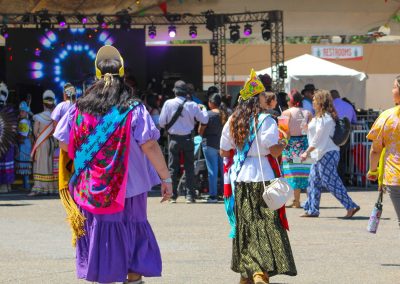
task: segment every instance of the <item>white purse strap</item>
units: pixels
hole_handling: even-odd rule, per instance
[[[263,184],[264,189],[266,188],[265,181],[263,173],[263,169],[262,166],[261,157],[260,153],[258,140],[257,135],[257,128],[255,122],[255,118],[254,121],[254,129],[256,145],[257,150],[258,154],[258,157],[260,168]]]

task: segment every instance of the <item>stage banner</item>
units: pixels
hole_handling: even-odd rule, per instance
[[[357,60],[361,60],[363,57],[363,46],[348,46],[350,45],[345,46],[339,45],[341,46],[312,46],[311,51],[313,56],[329,60],[338,59]]]

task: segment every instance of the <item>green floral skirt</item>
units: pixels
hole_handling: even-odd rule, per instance
[[[240,182],[236,183],[235,194],[235,212],[237,224],[236,225],[236,236],[233,240],[233,245],[232,262],[231,266],[232,270],[250,278],[256,272],[267,272],[269,276],[284,274],[292,276],[297,275],[296,268],[288,236],[286,231],[281,224],[278,212],[269,210],[262,197],[263,189],[263,182],[249,183]]]

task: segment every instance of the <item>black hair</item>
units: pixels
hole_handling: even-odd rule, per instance
[[[215,105],[219,109],[220,113],[220,116],[221,124],[224,125],[228,119],[229,114],[228,116],[227,108],[226,104],[222,102],[222,98],[221,94],[217,93],[214,93],[209,97],[208,101]]]
[[[278,92],[276,95],[277,100],[277,104],[274,110],[278,112],[280,114],[282,108],[282,112],[283,111],[287,109],[288,109],[287,97],[287,93],[283,92]],[[280,109],[279,107],[280,105]]]
[[[207,91],[207,95],[208,97],[215,93],[219,93],[219,91],[217,87],[215,86],[210,86]]]
[[[95,82],[91,87],[87,89],[84,95],[78,99],[76,104],[79,111],[95,115],[103,115],[109,111],[114,105],[121,111],[125,111],[134,100],[138,100],[135,96],[134,90],[124,82],[124,79],[114,74],[118,74],[119,69],[121,66],[121,62],[113,59],[106,59],[99,62],[97,65],[103,75],[107,73],[113,74],[112,79],[109,86],[104,89],[105,81],[103,77]]]
[[[146,102],[149,107],[151,107],[151,109],[158,109],[159,107],[159,105],[157,105],[158,99],[159,101],[158,95],[151,92],[149,92],[148,94],[147,92],[146,98]]]

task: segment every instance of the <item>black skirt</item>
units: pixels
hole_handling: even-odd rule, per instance
[[[231,266],[232,270],[250,278],[256,272],[267,272],[269,276],[283,274],[293,276],[297,275],[296,268],[288,236],[286,231],[282,225],[277,211],[269,210],[262,197],[263,189],[263,182],[249,183],[240,182],[236,183],[235,194],[236,235],[233,241],[233,245],[232,262]]]

